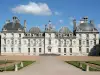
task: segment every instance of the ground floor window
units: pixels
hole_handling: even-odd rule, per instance
[[[33,52],[35,53],[36,52],[36,48],[33,48]]]
[[[39,53],[41,53],[41,48],[39,48]]]
[[[79,52],[82,52],[81,47],[79,47]]]
[[[89,53],[89,49],[88,47],[86,52]]]
[[[11,52],[13,52],[13,48],[11,48]]]
[[[70,52],[71,54],[69,55],[72,55],[72,48],[70,48]]]
[[[64,48],[64,53],[66,53],[66,48]]]
[[[48,49],[48,52],[51,52],[51,49]]]
[[[21,53],[21,48],[19,48],[19,52]]]
[[[6,48],[4,46],[4,52],[6,52]]]
[[[61,53],[61,48],[58,48],[58,52]]]

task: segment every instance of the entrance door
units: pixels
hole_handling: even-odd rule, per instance
[[[48,49],[48,53],[51,53],[51,49]]]

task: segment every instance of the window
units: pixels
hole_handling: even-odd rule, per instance
[[[96,40],[94,40],[94,45],[96,45]]]
[[[6,36],[6,33],[3,34]]]
[[[64,40],[64,45],[66,45],[66,40]]]
[[[7,43],[10,44],[10,40],[8,40]]]
[[[74,45],[76,42],[77,41],[73,41]]]
[[[48,52],[51,52],[51,49],[48,49]]]
[[[87,40],[87,47],[89,44],[89,40]]]
[[[11,42],[13,45],[13,40]]]
[[[21,40],[19,40],[19,44],[21,44]]]
[[[66,48],[64,48],[64,53],[66,53]]]
[[[81,52],[81,47],[79,47],[79,52]]]
[[[72,53],[72,48],[70,48],[70,53]]]
[[[36,52],[36,48],[33,48],[34,52]]]
[[[6,44],[6,39],[4,39],[4,44]]]
[[[88,47],[86,52],[89,53],[89,49]]]
[[[61,53],[61,48],[58,48],[58,52]]]
[[[21,48],[19,48],[19,52],[21,53]]]
[[[19,34],[19,37],[21,37],[21,34]]]
[[[81,45],[81,40],[79,40],[79,45]]]
[[[17,40],[15,40],[15,44],[17,44]]]
[[[24,40],[24,44],[26,44],[26,40]]]
[[[92,44],[92,41],[89,42]]]
[[[69,44],[69,41],[67,41],[67,44]]]
[[[83,44],[85,44],[85,41],[83,41]]]
[[[13,48],[11,48],[11,52],[13,52]]]
[[[96,38],[96,34],[94,34],[94,38]]]
[[[4,46],[4,52],[6,52],[6,48]]]
[[[89,37],[89,34],[87,34],[86,37]]]
[[[48,35],[51,37],[51,34]]]
[[[41,53],[41,48],[39,48],[39,53]]]
[[[49,39],[49,43],[51,46],[51,39]]]

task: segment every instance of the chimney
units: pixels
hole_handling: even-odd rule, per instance
[[[84,23],[88,23],[88,16],[84,16],[86,17],[83,17]]]
[[[90,20],[90,24],[94,24],[94,21],[92,20]]]
[[[45,30],[47,30],[47,25],[45,25]]]
[[[76,30],[76,19],[74,19],[73,22],[74,27],[73,30]]]
[[[26,20],[24,20],[24,30],[26,33]]]
[[[73,20],[73,26],[74,24],[73,29],[73,35],[77,36],[76,35],[76,19]]]
[[[10,20],[6,20],[6,24],[11,22],[10,21]]]

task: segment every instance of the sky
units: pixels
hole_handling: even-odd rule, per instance
[[[20,20],[21,25],[25,24],[24,23],[24,20],[28,21],[27,22],[27,30],[28,30],[33,27],[36,26],[40,27],[43,30],[45,26],[46,23],[47,25],[49,20],[50,20],[57,31],[58,30],[63,26],[64,26],[68,27],[70,30],[74,30],[73,29],[72,19],[74,18],[77,20],[77,24],[78,24],[81,18],[85,16],[88,16],[89,20],[94,20],[95,25],[98,29],[100,32],[100,0],[0,0],[0,31],[4,25],[6,21],[7,20],[11,20],[12,22],[12,17],[15,16],[19,18]]]

